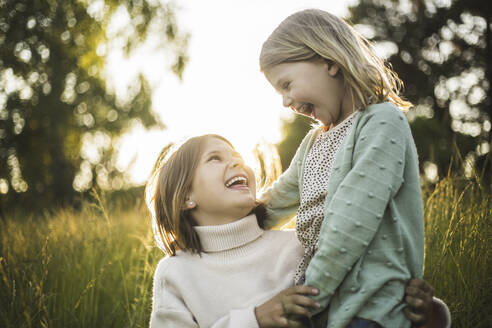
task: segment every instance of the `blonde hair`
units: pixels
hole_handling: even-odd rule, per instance
[[[229,141],[220,135],[209,134],[191,138],[172,151],[170,145],[163,149],[156,162],[152,173],[146,186],[145,193],[147,205],[152,216],[152,223],[155,240],[159,248],[169,256],[174,256],[178,250],[186,251],[200,254],[203,250],[198,235],[194,228],[197,224],[190,211],[184,207],[186,199],[191,190],[193,179],[206,142],[210,138],[218,138],[233,147]],[[267,212],[262,204],[258,204],[253,211],[256,215],[261,228]]]
[[[330,63],[335,63],[340,69],[344,79],[345,89],[349,90],[354,104],[361,104],[364,109],[371,103],[388,101],[405,110],[411,107],[411,103],[402,99],[399,94],[403,86],[403,83],[389,65],[376,55],[370,43],[352,27],[343,20],[327,12],[316,9],[308,9],[293,14],[282,21],[263,44],[260,56],[260,67],[262,72],[281,63],[324,59]]]

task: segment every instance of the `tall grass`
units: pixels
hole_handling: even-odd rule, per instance
[[[128,211],[119,206],[111,206],[96,196],[96,200],[89,204],[80,212],[61,210],[55,213],[35,215],[28,217],[12,217],[0,222],[0,327],[147,327],[151,308],[152,276],[156,265],[162,254],[154,245],[149,218],[143,205]],[[492,320],[490,308],[492,301],[491,195],[475,182],[448,177],[436,185],[424,189],[426,236],[425,278],[434,286],[436,295],[447,303],[452,313],[454,327],[468,327],[481,328],[490,327]]]
[[[424,277],[433,285],[436,295],[444,300],[448,305],[452,313],[453,327],[470,327],[481,328],[492,327],[492,234],[491,195],[479,182],[449,177],[442,180],[433,188],[424,188],[425,232],[425,262]]]
[[[36,215],[26,218],[10,218],[0,224],[0,327],[147,327],[151,308],[152,278],[154,269],[162,253],[154,247],[149,220],[144,208],[139,206],[129,211],[114,209],[109,212],[98,195],[96,205],[89,204],[80,212],[61,210],[53,214]]]

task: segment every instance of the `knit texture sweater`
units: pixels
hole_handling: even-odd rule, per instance
[[[385,327],[411,327],[402,311],[405,306],[402,302],[407,279],[422,277],[424,247],[423,212],[419,181],[417,153],[408,123],[402,112],[390,103],[372,105],[357,113],[352,128],[337,153],[328,185],[324,206],[324,218],[319,236],[318,249],[306,270],[306,284],[320,289],[320,294],[314,298],[324,307],[329,306],[328,327],[345,327],[354,316],[375,321]],[[281,219],[292,215],[298,208],[306,156],[313,142],[322,129],[313,129],[304,138],[289,167],[267,192],[269,220],[265,224],[270,227],[282,223]]]
[[[203,226],[195,227],[205,252],[200,255],[179,251],[176,256],[165,258],[158,264],[154,278],[153,306],[150,324],[151,328],[204,328],[208,327],[219,328],[257,328],[258,324],[255,317],[254,308],[268,300],[282,290],[294,284],[294,270],[302,256],[303,250],[293,231],[264,231],[258,226],[256,216],[251,215],[229,224],[214,226]]]

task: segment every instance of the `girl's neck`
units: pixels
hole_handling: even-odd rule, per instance
[[[351,96],[350,92],[345,92],[343,98],[342,97],[342,102],[340,110],[340,114],[336,122],[332,124],[333,125],[329,127],[332,128],[342,122],[346,119],[353,113],[357,110],[355,109],[361,106],[360,105],[354,104],[354,102]]]
[[[203,251],[208,252],[218,252],[235,249],[246,244],[247,244],[256,239],[263,234],[263,230],[259,226],[255,215],[252,214],[229,224],[210,226],[194,226],[195,230],[198,234],[202,245]]]

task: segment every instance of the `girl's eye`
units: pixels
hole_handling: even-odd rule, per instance
[[[282,85],[282,89],[287,90],[289,88],[290,84],[290,82],[284,82]]]
[[[217,155],[213,155],[207,160],[209,161],[216,160],[220,160],[220,157]]]

